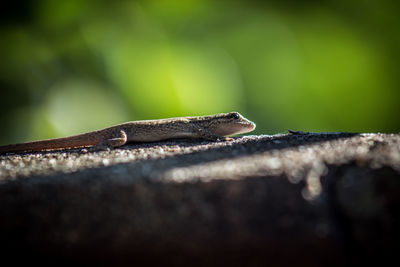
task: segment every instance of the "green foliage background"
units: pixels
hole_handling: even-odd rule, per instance
[[[236,110],[257,123],[257,134],[284,132],[288,129],[311,131],[400,132],[400,81],[399,68],[400,63],[399,4],[395,1],[347,1],[341,0],[309,1],[214,1],[208,0],[84,1],[76,0],[62,1],[41,0],[37,1],[20,1],[12,7],[1,11],[0,26],[0,87],[1,93],[0,144],[75,134],[131,120],[211,114]]]

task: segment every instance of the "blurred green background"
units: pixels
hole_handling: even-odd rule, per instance
[[[35,1],[18,1],[8,7],[3,6],[0,12],[0,87],[1,93],[0,144],[75,134],[131,120],[211,114],[236,110],[257,123],[256,134],[284,132],[288,129],[312,131],[400,132],[400,72],[399,1],[347,1],[343,0],[307,1],[222,1],[200,0],[98,1],[69,0],[65,1],[39,0]]]

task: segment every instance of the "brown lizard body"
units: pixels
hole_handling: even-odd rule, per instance
[[[255,127],[254,123],[248,120],[236,112],[231,112],[207,116],[189,117],[181,117],[155,120],[133,121],[117,125],[100,130],[90,132],[78,135],[61,138],[51,139],[0,146],[0,154],[11,152],[19,152],[38,151],[84,147],[105,148],[113,148],[121,146],[129,142],[148,142],[179,138],[190,138],[203,139],[215,141],[222,140],[231,140],[228,136],[252,131]]]

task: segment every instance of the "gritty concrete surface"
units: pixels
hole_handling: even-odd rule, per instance
[[[373,134],[324,133],[320,134],[271,135],[239,137],[231,142],[216,142],[185,140],[175,140],[153,143],[132,144],[111,151],[89,152],[83,149],[4,155],[0,156],[0,250],[14,260],[56,264],[131,266],[136,263],[161,265],[199,266],[210,265],[259,266],[264,264],[281,265],[348,265],[395,258],[394,250],[400,237],[398,228],[400,209],[400,134]]]

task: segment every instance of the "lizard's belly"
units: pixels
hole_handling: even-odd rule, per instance
[[[149,133],[145,135],[138,136],[138,135],[135,136],[130,140],[127,141],[138,142],[148,142],[165,140],[169,139],[182,138],[193,138],[196,136],[192,133],[186,132],[175,132],[173,133],[162,133],[164,134],[156,133]]]

